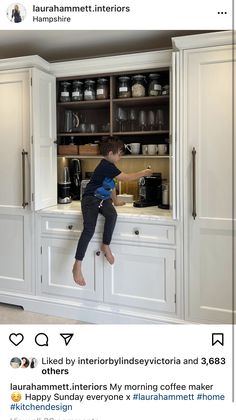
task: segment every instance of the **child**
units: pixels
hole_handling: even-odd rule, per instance
[[[112,203],[116,206],[126,204],[116,198],[115,185],[113,178],[115,178],[119,181],[130,181],[137,180],[141,177],[146,176],[150,176],[152,173],[150,169],[146,169],[135,173],[125,173],[120,171],[115,165],[121,158],[123,151],[123,142],[112,137],[109,137],[100,143],[100,152],[104,157],[97,166],[92,176],[90,181],[87,185],[83,195],[81,205],[84,223],[84,228],[79,240],[75,257],[75,262],[73,268],[73,277],[75,282],[81,286],[85,286],[86,283],[82,273],[81,266],[88,245],[94,233],[99,212],[105,217],[103,237],[103,242],[101,248],[107,260],[110,264],[114,264],[114,257],[109,246],[111,241],[117,217],[117,213]]]

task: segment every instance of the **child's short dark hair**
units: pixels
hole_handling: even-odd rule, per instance
[[[124,148],[124,143],[118,137],[108,136],[107,137],[103,137],[101,141],[99,146],[100,148],[100,152],[102,156],[106,156],[110,153],[108,152],[112,152],[115,154],[117,153]]]

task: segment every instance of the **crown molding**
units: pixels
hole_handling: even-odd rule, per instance
[[[207,47],[221,46],[231,44],[233,43],[233,38],[234,34],[233,31],[221,31],[219,32],[207,33],[188,36],[178,37],[172,38],[172,43],[174,51],[196,48]]]
[[[0,60],[0,71],[27,68],[35,67],[45,71],[50,72],[50,63],[40,57],[41,56],[35,55],[31,55],[33,56],[28,56],[18,57],[3,59]]]
[[[129,71],[140,69],[151,69],[165,67],[169,67],[171,64],[171,60],[172,50],[162,50],[160,51],[155,51],[112,56],[102,57],[87,59],[51,63],[51,72],[58,77],[89,75],[103,73],[107,73]]]

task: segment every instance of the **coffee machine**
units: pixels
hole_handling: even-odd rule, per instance
[[[80,200],[81,180],[82,176],[81,167],[80,161],[77,159],[71,159],[70,162],[69,167],[71,183],[71,195],[73,200]]]
[[[69,172],[69,168],[66,166],[60,170],[58,182],[58,203],[62,204],[66,204],[71,202],[72,201],[70,192],[71,184]]]
[[[157,206],[157,205],[162,203],[162,178],[161,173],[155,173],[151,176],[145,176],[140,178],[139,181],[139,199],[133,203],[134,208],[135,207],[140,207]]]

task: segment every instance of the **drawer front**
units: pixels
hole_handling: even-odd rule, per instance
[[[82,218],[73,219],[53,218],[42,218],[41,227],[41,229],[42,233],[51,234],[58,234],[63,235],[74,234],[79,235],[81,232],[83,227]]]
[[[140,223],[128,222],[120,222],[118,221],[114,230],[113,239],[125,241],[141,242],[142,243],[146,242],[151,243],[157,243],[169,245],[175,245],[175,227],[166,225],[160,225]]]
[[[54,218],[46,217],[42,217],[41,222],[41,232],[44,234],[48,234],[71,237],[72,236],[76,236],[80,235],[83,229],[83,220],[82,216],[79,216],[75,218],[68,218],[52,217]],[[103,224],[99,220],[96,225],[95,236],[100,235],[103,231]]]

